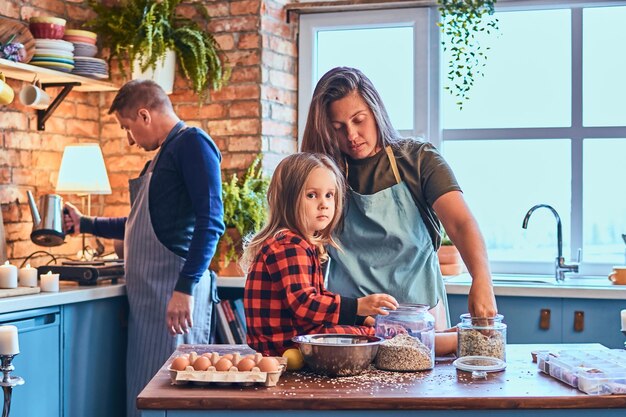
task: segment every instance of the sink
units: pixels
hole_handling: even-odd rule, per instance
[[[530,284],[549,284],[553,285],[556,284],[556,280],[554,276],[542,275],[520,274],[500,274],[491,276],[494,283],[507,283]]]

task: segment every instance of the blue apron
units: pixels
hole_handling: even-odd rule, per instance
[[[159,241],[152,226],[149,207],[149,185],[154,168],[161,153],[162,148],[149,165],[144,175],[129,181],[131,200],[131,210],[125,226],[124,248],[126,285],[129,304],[129,320],[126,377],[127,377],[127,417],[139,416],[135,401],[138,395],[174,351],[179,344],[210,344],[212,303],[216,298],[216,275],[207,269],[194,291],[193,326],[189,334],[172,336],[168,332],[166,325],[166,311],[168,302],[173,292],[185,259],[172,252]],[[183,122],[179,122],[165,140],[179,134],[183,126]]]
[[[431,313],[435,316],[437,330],[449,326],[449,322],[446,292],[436,253],[430,235],[408,188],[401,180],[393,153],[390,147],[385,147],[397,183],[393,186],[370,195],[362,195],[350,189],[343,229],[335,237],[341,249],[329,248],[329,254],[332,259],[329,266],[328,287],[331,291],[347,296],[358,297],[376,293],[387,293],[395,297],[400,303],[426,304],[432,308]]]

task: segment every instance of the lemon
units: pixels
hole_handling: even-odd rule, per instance
[[[299,370],[304,366],[304,362],[303,357],[299,349],[295,348],[289,348],[281,355],[285,358],[287,358],[287,370],[291,371],[295,371]]]

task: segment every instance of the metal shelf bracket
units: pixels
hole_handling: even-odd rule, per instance
[[[37,130],[41,131],[45,130],[45,123],[52,114],[60,104],[71,91],[75,86],[79,86],[82,84],[79,82],[61,82],[57,83],[42,83],[42,89],[46,89],[48,87],[64,87],[46,110],[37,110]]]

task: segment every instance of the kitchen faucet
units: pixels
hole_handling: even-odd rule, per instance
[[[578,255],[578,263],[566,264],[562,252],[562,228],[560,216],[552,206],[545,204],[538,204],[529,209],[523,220],[522,228],[527,229],[527,225],[531,215],[537,208],[548,208],[554,215],[557,222],[557,256],[555,262],[555,276],[557,283],[565,280],[565,272],[571,272],[578,273],[579,269],[580,255],[580,249]]]

